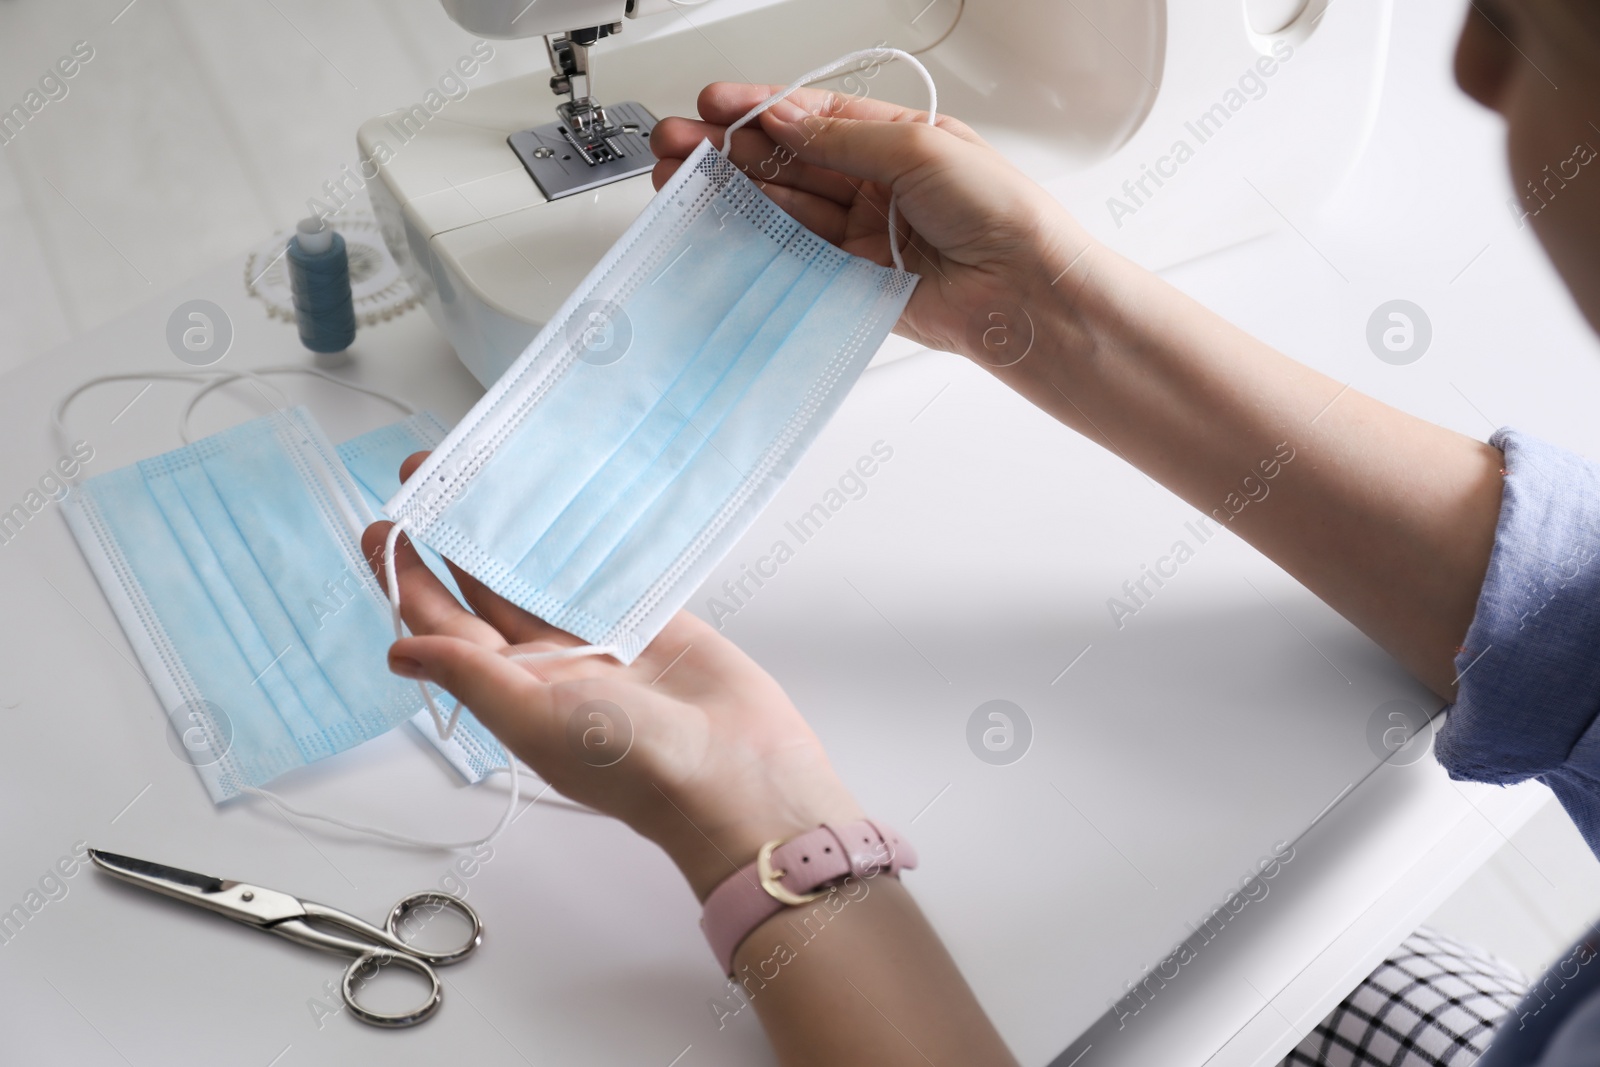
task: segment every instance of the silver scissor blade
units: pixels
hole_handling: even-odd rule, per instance
[[[95,864],[107,873],[145,889],[215,911],[246,924],[264,926],[305,915],[301,901],[290,895],[241,882],[225,880],[149,861],[89,848],[88,855]]]
[[[187,896],[195,892],[214,893],[222,891],[223,881],[217,878],[149,861],[89,848],[88,855],[99,867],[120,878],[161,892],[174,892]]]

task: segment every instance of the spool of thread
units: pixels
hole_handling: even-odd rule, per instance
[[[300,220],[287,248],[288,269],[299,334],[304,346],[315,353],[314,362],[319,367],[337,366],[348,361],[347,349],[354,340],[356,329],[347,251],[343,237],[316,218]]]

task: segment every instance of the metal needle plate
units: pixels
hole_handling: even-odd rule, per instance
[[[650,171],[656,161],[649,147],[649,137],[657,119],[639,103],[632,101],[606,107],[606,114],[618,131],[599,139],[578,138],[564,122],[557,121],[511,134],[507,141],[547,199],[556,200]]]

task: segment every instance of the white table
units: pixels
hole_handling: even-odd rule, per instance
[[[1539,787],[1493,790],[1450,784],[1430,759],[1382,767],[1365,742],[1368,717],[1385,699],[1426,697],[1380,652],[1250,549],[1223,535],[1211,541],[1125,630],[1113,630],[1103,602],[1180,535],[1193,511],[949,357],[928,355],[873,369],[726,569],[750,560],[880,438],[896,455],[726,626],[795,695],[868,810],[914,835],[925,862],[908,880],[1024,1064],[1271,1064],[1543,801]],[[540,805],[523,816],[466,884],[490,931],[477,958],[451,971],[441,1016],[412,1033],[379,1033],[315,1008],[344,964],[80,872],[0,950],[0,1025],[18,1062],[293,1064],[371,1062],[734,1064],[771,1061],[751,1012],[719,1031],[706,1004],[721,986],[696,927],[693,901],[663,857],[618,825]],[[1171,272],[1177,282],[1274,343],[1365,390],[1482,437],[1489,430],[1474,406],[1578,448],[1600,452],[1582,400],[1600,385],[1582,330],[1509,220],[1491,220],[1473,183],[1396,196],[1447,159],[1454,173],[1486,173],[1488,138],[1460,139],[1461,122],[1418,134],[1403,121],[1378,140],[1392,151],[1360,172],[1338,215],[1290,231]],[[8,828],[0,907],[19,901],[77,840],[278,887],[369,915],[447,873],[449,859],[301,832],[255,804],[214,811],[190,768],[170,753],[161,713],[52,504],[0,550],[0,715],[7,729],[0,781]],[[73,345],[20,368],[0,383],[0,501],[18,500],[60,452],[45,430],[53,397],[91,373],[176,365],[161,337],[169,309],[203,296],[229,309],[239,333],[228,366],[272,364],[299,354],[293,333],[245,299],[232,261]],[[502,808],[501,786],[459,789],[420,739],[402,729],[282,783],[303,804],[420,833],[458,836],[489,827]],[[458,417],[477,392],[425,319],[415,314],[361,335],[355,376]],[[106,386],[72,411],[102,471],[170,446],[184,387],[158,384],[119,417],[139,386]],[[1168,952],[1279,839],[1296,852],[1270,887],[1124,1027],[1106,1005]],[[1371,307],[1398,294],[1422,301],[1434,317],[1436,354],[1408,369],[1379,365],[1359,343]],[[978,761],[964,739],[971,710],[998,697],[1025,708],[1035,729],[1028,756],[1005,768]],[[316,383],[286,382],[339,440],[393,417],[383,406]],[[260,409],[219,396],[199,419],[212,430]],[[997,861],[1024,845],[1033,859],[1018,870]],[[1489,299],[1516,304],[1519,314],[1489,314]]]
[[[1498,840],[1464,798],[1509,830],[1537,795],[1457,793],[1429,763],[1377,772],[1363,732],[1371,709],[1394,696],[1427,699],[1383,655],[1251,550],[1223,534],[1208,542],[1142,615],[1117,632],[1102,602],[1182,530],[1192,511],[952,357],[925,354],[870,371],[791,482],[707,588],[752,559],[880,439],[895,455],[725,626],[792,691],[869,810],[915,835],[925,866],[908,879],[1025,1063],[1051,1060],[1278,840],[1295,841],[1296,857],[1259,901],[1127,1029],[1094,1037],[1093,1062],[1142,1062],[1148,1043],[1180,1049],[1159,1062],[1197,1062],[1231,1042],[1256,1055],[1302,1030]],[[448,974],[447,1007],[429,1026],[403,1036],[373,1031],[314,1006],[342,964],[81,872],[0,951],[13,1046],[78,1062],[243,1062],[326,1063],[387,1059],[419,1063],[469,1048],[486,1062],[659,1062],[750,1063],[770,1056],[748,1011],[719,1033],[706,1002],[721,985],[696,929],[694,903],[662,856],[616,824],[539,805],[519,821],[467,884],[491,931],[479,956]],[[191,770],[170,751],[160,710],[132,663],[115,621],[51,505],[0,551],[8,729],[0,791],[11,813],[6,890],[17,899],[76,841],[276,886],[376,916],[400,893],[438,882],[449,859],[305,833],[250,802],[214,811]],[[227,365],[263,365],[294,356],[295,336],[239,295],[231,263],[80,344],[8,375],[1,397],[6,485],[23,486],[56,456],[45,424],[51,398],[88,374],[173,365],[161,329],[178,299],[204,295],[229,309],[239,333]],[[419,739],[404,729],[285,779],[283,789],[310,806],[432,835],[459,836],[493,823],[501,787],[461,790]],[[354,375],[458,417],[476,392],[420,313],[362,334]],[[158,384],[125,410],[141,386],[109,385],[83,398],[68,420],[95,447],[94,472],[170,447],[184,385]],[[1023,706],[1036,734],[1026,759],[1001,768],[978,761],[965,743],[969,712],[994,697]],[[341,439],[392,417],[382,406],[321,383],[282,379]],[[244,417],[250,405],[221,396],[199,416],[203,431]],[[989,864],[1022,847],[1035,857],[1024,870]],[[1241,995],[1244,980],[1275,1002],[1273,1012]],[[1307,837],[1301,834],[1336,797],[1344,797]]]

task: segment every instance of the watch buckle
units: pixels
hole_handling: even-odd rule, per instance
[[[757,871],[761,887],[772,897],[787,906],[800,906],[816,900],[826,895],[825,889],[804,894],[798,894],[783,886],[778,880],[784,877],[788,872],[772,867],[772,854],[785,842],[775,839],[762,845],[757,855]]]

